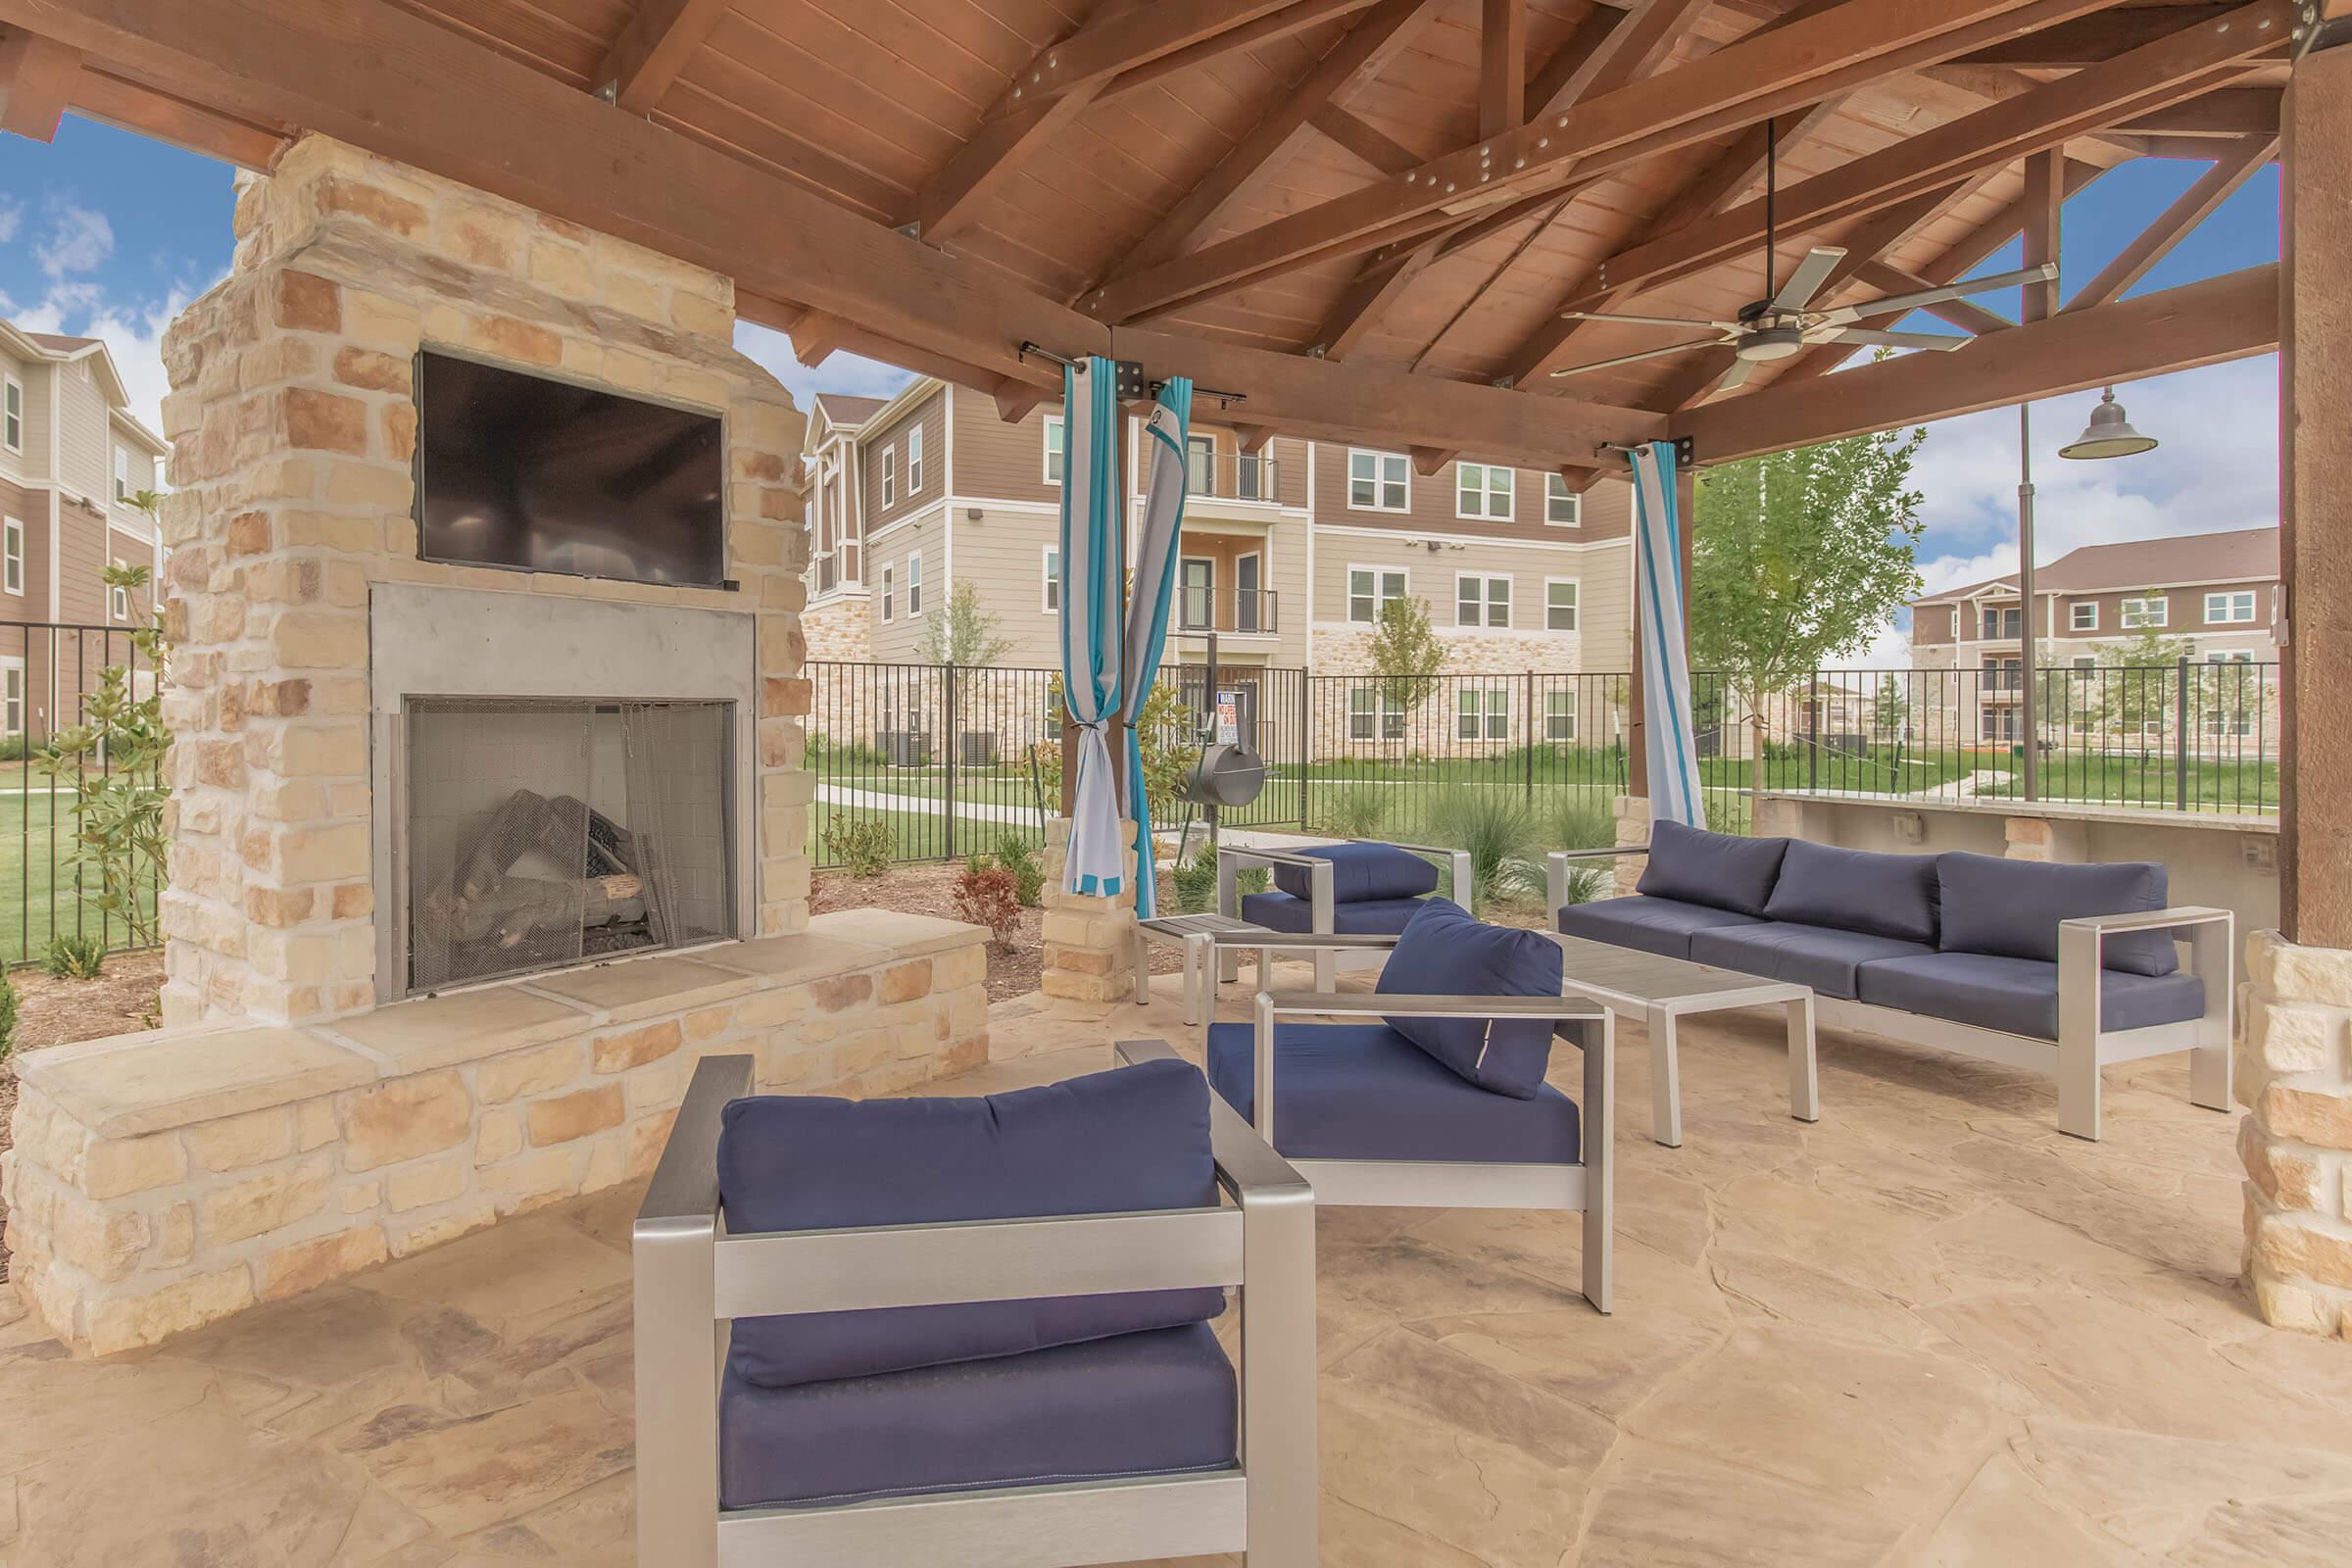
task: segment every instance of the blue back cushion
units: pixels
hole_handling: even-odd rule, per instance
[[[730,1232],[796,1231],[1206,1206],[1216,1202],[1205,1079],[1189,1063],[1154,1060],[1039,1088],[984,1097],[854,1102],[822,1097],[753,1097],[726,1105],[717,1155],[720,1191]],[[756,1385],[782,1387],[1007,1354],[1212,1318],[1223,1310],[1223,1291],[1211,1288],[774,1316],[735,1321],[730,1361],[738,1376]]]
[[[1761,917],[1775,886],[1788,840],[1778,838],[1752,839],[1690,828],[1667,819],[1653,823],[1649,851],[1637,892]]]
[[[1938,934],[1938,857],[1863,852],[1789,840],[1774,888],[1763,911],[1772,920],[1830,927],[1911,942],[1934,944]]]
[[[1561,996],[1563,964],[1559,946],[1538,933],[1479,923],[1453,902],[1436,897],[1425,900],[1406,926],[1381,973],[1376,989],[1379,994],[1455,996]],[[1541,1019],[1485,1019],[1399,1016],[1385,1019],[1391,1028],[1462,1078],[1494,1093],[1532,1100],[1543,1083],[1552,1038],[1552,1022]]]
[[[1434,892],[1439,882],[1438,866],[1422,857],[1391,845],[1374,843],[1348,843],[1298,851],[1305,857],[1329,860],[1333,867],[1333,896],[1335,905],[1417,897]],[[1311,897],[1311,873],[1307,868],[1278,864],[1271,868],[1276,888],[1303,901]]]
[[[2024,861],[1951,851],[1938,858],[1942,951],[2057,961],[2060,920],[2082,916],[2157,909],[2168,906],[2167,868],[2156,862],[2062,863]],[[2155,931],[2111,936],[2104,945],[2104,968],[2149,976],[2168,975],[2178,969],[2178,957],[2169,932]]]

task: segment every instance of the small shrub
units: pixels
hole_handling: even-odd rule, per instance
[[[975,857],[957,878],[954,895],[958,912],[966,921],[988,927],[1000,952],[1011,952],[1018,930],[1020,911],[1015,875],[1001,866],[986,864],[982,857]]]
[[[13,1054],[15,1033],[18,1023],[21,997],[13,982],[0,974],[0,1061],[5,1061]]]
[[[806,764],[810,771],[826,775],[871,772],[878,772],[886,766],[886,760],[879,751],[868,745],[855,741],[843,741],[820,732],[813,732],[807,737],[805,755]]]
[[[879,818],[859,820],[836,813],[829,822],[822,836],[826,853],[859,878],[880,875],[889,868],[895,854],[895,834],[889,822]]]
[[[1330,831],[1343,838],[1379,838],[1386,826],[1388,817],[1388,804],[1381,786],[1357,782],[1333,791],[1326,815]]]
[[[1236,897],[1266,892],[1271,884],[1271,872],[1266,866],[1257,866],[1239,869],[1236,874]],[[1213,897],[1214,884],[1212,879],[1211,888]]]
[[[1011,874],[1015,881],[1017,901],[1022,907],[1037,907],[1040,904],[1046,875],[1033,844],[1018,832],[1008,831],[1000,838],[996,853],[996,863]]]
[[[86,935],[72,935],[53,938],[46,952],[43,966],[49,976],[64,979],[95,979],[101,975],[108,949],[102,938]]]
[[[1213,849],[1204,847],[1191,858],[1177,860],[1170,874],[1170,890],[1177,913],[1210,912],[1214,906],[1216,888],[1217,858]]]
[[[1615,885],[1612,869],[1601,865],[1586,863],[1572,866],[1568,875],[1565,892],[1565,903],[1571,905],[1590,903],[1614,895]]]
[[[1457,786],[1446,788],[1429,809],[1429,842],[1465,851],[1471,858],[1476,907],[1483,908],[1492,895],[1542,886],[1541,865],[1535,858],[1541,833],[1535,812],[1524,797],[1510,790]]]
[[[1550,801],[1548,825],[1551,848],[1570,850],[1606,848],[1615,845],[1616,823],[1607,799],[1580,791],[1557,793]]]

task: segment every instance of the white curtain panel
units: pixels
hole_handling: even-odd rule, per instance
[[[1686,625],[1686,585],[1683,576],[1674,446],[1660,440],[1632,452],[1636,498],[1637,614],[1640,636],[1646,759],[1651,819],[1706,827],[1694,732]]]

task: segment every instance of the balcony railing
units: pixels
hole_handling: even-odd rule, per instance
[[[1220,593],[1198,587],[1181,588],[1177,602],[1178,629],[1188,633],[1274,634],[1279,631],[1279,593],[1272,590],[1226,592]]]
[[[1261,455],[1211,453],[1195,446],[1188,457],[1188,491],[1192,496],[1250,502],[1275,503],[1279,496],[1279,466],[1273,458]]]

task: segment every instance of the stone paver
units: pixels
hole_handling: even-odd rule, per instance
[[[1978,1063],[1824,1034],[1820,1124],[1788,1121],[1778,1023],[1763,1015],[1701,1020],[1686,1028],[1686,1148],[1649,1143],[1639,1029],[1622,1035],[1617,1313],[1602,1319],[1577,1298],[1579,1225],[1558,1215],[1335,1209],[1319,1221],[1325,1562],[1355,1568],[1706,1568],[1717,1565],[2273,1564],[2332,1561],[2352,1528],[2352,1346],[2265,1329],[2238,1288],[2234,1120],[2187,1106],[2184,1063],[2110,1075],[2108,1141],[2091,1147],[2053,1134],[2048,1085]],[[0,1330],[0,1407],[25,1416],[0,1429],[0,1560],[13,1564],[281,1564],[288,1568],[435,1568],[517,1561],[617,1567],[632,1561],[628,1232],[634,1187],[543,1211],[128,1356],[74,1360],[24,1322]],[[996,1009],[1033,1053],[956,1079],[956,1093],[1046,1082],[1104,1065],[1110,1039],[1161,1035],[1188,1047],[1168,975],[1149,1007],[1026,998]]]

